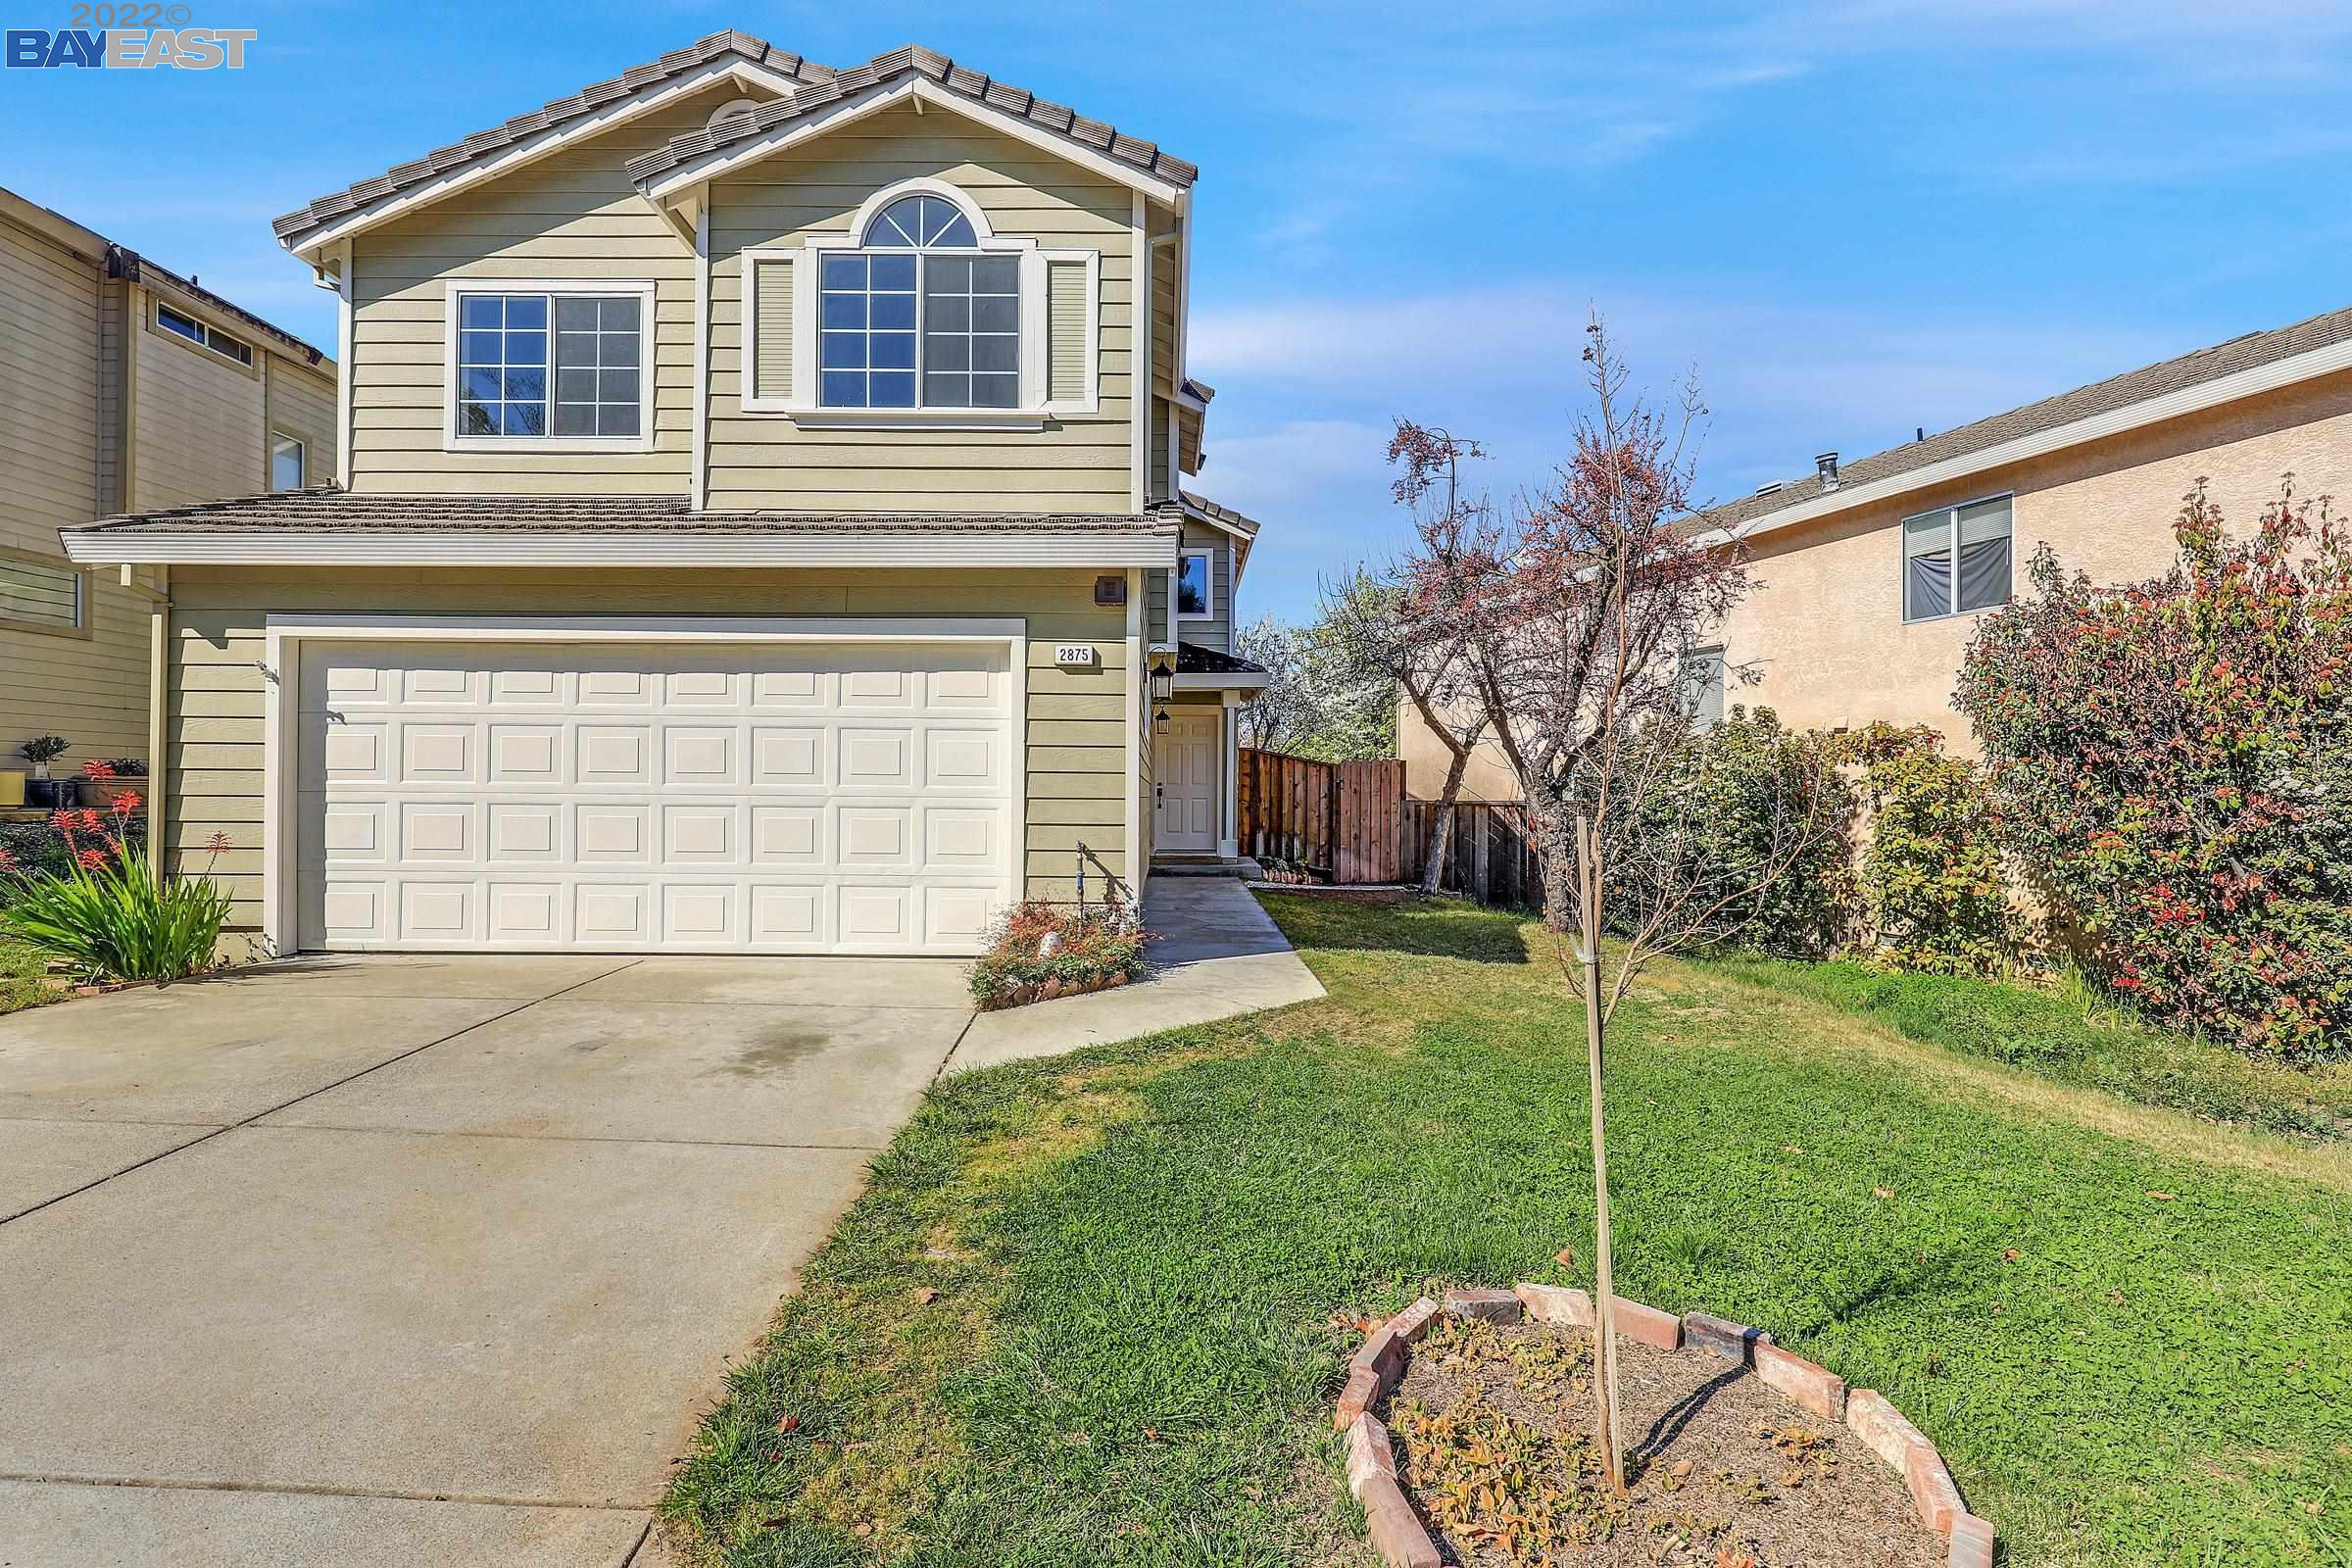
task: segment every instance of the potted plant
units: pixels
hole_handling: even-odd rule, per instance
[[[32,776],[27,785],[25,804],[39,808],[52,808],[73,805],[74,798],[74,782],[52,780],[50,771],[53,760],[70,748],[70,741],[61,736],[45,735],[24,742],[19,750],[32,765]]]
[[[144,760],[129,758],[86,760],[77,788],[81,807],[112,808],[120,802],[128,801],[126,809],[137,810],[144,794],[144,779],[148,770]]]

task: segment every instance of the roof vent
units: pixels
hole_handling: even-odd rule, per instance
[[[1838,472],[1838,454],[1832,450],[1816,457],[1820,490],[1825,493],[1838,489],[1841,483]]]
[[[1761,485],[1755,490],[1754,495],[1760,497],[1776,494],[1785,488],[1785,481],[1775,480]]]

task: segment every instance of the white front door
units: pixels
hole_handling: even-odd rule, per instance
[[[1155,849],[1176,852],[1210,852],[1216,849],[1219,756],[1223,719],[1221,708],[1171,708],[1166,732],[1157,738],[1155,767],[1156,808],[1154,835]]]
[[[300,658],[298,935],[302,948],[973,954],[1013,887],[1012,799],[1021,777],[1011,721],[1014,685],[1001,643],[596,644],[403,641],[309,644]]]

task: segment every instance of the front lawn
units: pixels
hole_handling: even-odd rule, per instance
[[[56,985],[45,979],[45,956],[20,941],[0,936],[0,1016],[57,1000],[62,994]]]
[[[1512,915],[1447,903],[1386,909],[1279,894],[1265,900],[1333,995],[1281,1012],[946,1081],[874,1167],[871,1187],[819,1254],[678,1472],[664,1513],[687,1548],[727,1564],[1367,1564],[1371,1559],[1341,1493],[1326,1410],[1352,1337],[1333,1319],[1389,1310],[1445,1282],[1585,1281],[1591,1229],[1581,1023],[1542,931]],[[1669,964],[1619,1013],[1610,1090],[1621,1290],[1673,1310],[1698,1306],[1750,1322],[1899,1402],[1938,1442],[1974,1504],[1999,1522],[2014,1564],[2352,1563],[2352,1151],[2218,1127],[1926,1046],[1815,999]]]

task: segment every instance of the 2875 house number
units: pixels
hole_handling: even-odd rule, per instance
[[[1093,644],[1060,644],[1055,647],[1054,662],[1057,667],[1091,667],[1096,663],[1097,652]]]

